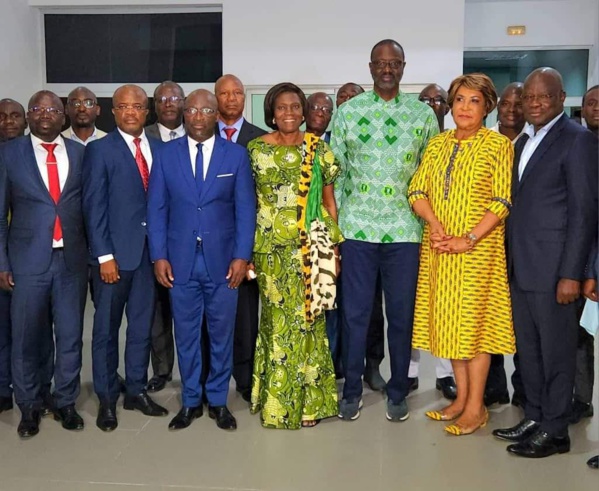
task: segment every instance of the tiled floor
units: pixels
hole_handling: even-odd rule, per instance
[[[422,356],[420,389],[409,397],[410,419],[403,423],[389,423],[384,418],[385,403],[381,394],[365,391],[365,407],[359,420],[349,423],[335,419],[327,420],[315,428],[296,431],[267,430],[260,426],[259,417],[250,415],[245,402],[232,390],[228,404],[238,421],[239,430],[232,433],[222,432],[206,414],[182,432],[169,432],[166,425],[179,408],[177,381],[156,396],[156,400],[167,407],[171,414],[165,418],[151,418],[118,408],[119,426],[115,433],[105,434],[95,427],[97,404],[92,392],[90,351],[91,311],[87,311],[82,395],[78,404],[87,428],[79,433],[68,432],[49,417],[42,421],[40,434],[29,441],[22,441],[17,437],[18,411],[0,414],[0,491],[160,491],[206,490],[315,491],[460,490],[594,491],[599,489],[599,472],[587,469],[585,462],[591,455],[599,453],[599,417],[586,420],[570,430],[574,446],[569,454],[536,461],[514,458],[505,451],[506,444],[493,439],[491,429],[518,422],[520,411],[510,406],[493,407],[489,426],[473,435],[459,438],[443,434],[443,424],[426,420],[424,410],[441,406],[444,402],[434,387],[434,367],[429,355]],[[382,373],[388,377],[388,365],[384,364]]]

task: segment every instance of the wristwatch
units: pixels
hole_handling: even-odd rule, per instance
[[[477,242],[478,238],[474,233],[471,232],[467,234],[467,238],[474,244]]]

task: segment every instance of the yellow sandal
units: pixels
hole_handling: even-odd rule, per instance
[[[442,409],[441,411],[429,411],[425,412],[425,416],[432,420],[437,421],[451,421],[457,419],[461,414],[461,412],[453,416],[449,416],[443,413]]]
[[[479,426],[472,428],[465,428],[458,424],[453,424],[447,426],[443,429],[448,433],[455,436],[463,436],[471,434],[478,430],[479,428],[483,428],[487,425],[489,418],[489,414],[485,407],[485,415],[482,421]]]

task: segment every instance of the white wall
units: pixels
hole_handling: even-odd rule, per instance
[[[538,47],[591,47],[589,67],[589,85],[596,84],[599,76],[597,64],[599,37],[599,2],[595,0],[588,0],[546,1],[519,1],[471,3],[465,3],[465,30],[464,43],[465,49],[492,48],[503,48],[508,49]],[[526,25],[526,36],[508,36],[506,30],[509,25]]]
[[[436,82],[447,86],[451,79],[461,73],[464,17],[464,0],[428,0],[425,10],[418,2],[401,2],[397,0],[377,0],[376,7],[350,8],[347,0],[306,0],[302,2],[274,0],[221,0],[223,11],[223,32],[224,72],[235,72],[247,85],[267,85],[286,80],[305,85],[328,84],[340,85],[350,80],[360,83],[371,83],[367,65],[372,45],[384,38],[391,37],[403,44],[408,62],[404,77],[404,83],[425,83]],[[131,6],[190,7],[215,4],[196,0],[71,0],[28,0],[30,6],[44,10],[63,7]],[[27,0],[8,0],[14,3],[25,3]],[[0,45],[4,35],[0,31]]]
[[[2,0],[2,12],[0,16],[0,74],[0,98],[12,98],[25,105],[32,94],[41,88],[42,73],[41,68],[40,16],[38,11],[30,8],[25,0]]]

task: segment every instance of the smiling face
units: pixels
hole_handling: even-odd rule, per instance
[[[521,99],[522,89],[513,89],[504,91],[498,105],[498,119],[501,127],[513,129],[520,132],[524,126],[525,122]]]
[[[333,103],[329,96],[321,92],[313,94],[308,98],[308,110],[306,118],[306,127],[308,131],[317,135],[320,136],[325,132],[331,120],[333,112]]]
[[[283,92],[275,99],[274,110],[274,119],[279,131],[282,133],[293,133],[298,131],[303,121],[303,109],[302,102],[298,94],[291,92]]]
[[[480,91],[468,89],[462,85],[457,91],[453,102],[452,111],[452,115],[457,128],[464,132],[476,132],[483,124],[483,120],[486,115],[486,107],[484,94]]]
[[[525,81],[522,97],[524,114],[526,121],[533,125],[536,131],[537,131],[555,118],[563,111],[566,94],[563,90],[561,80],[552,72],[535,71]]]
[[[46,91],[42,91],[35,94],[30,100],[28,106],[28,113],[27,117],[31,134],[46,142],[52,142],[59,134],[65,122],[64,107],[60,99],[56,94]]]
[[[587,92],[582,110],[582,116],[585,120],[588,128],[597,131],[599,128],[599,88],[595,88]]]

